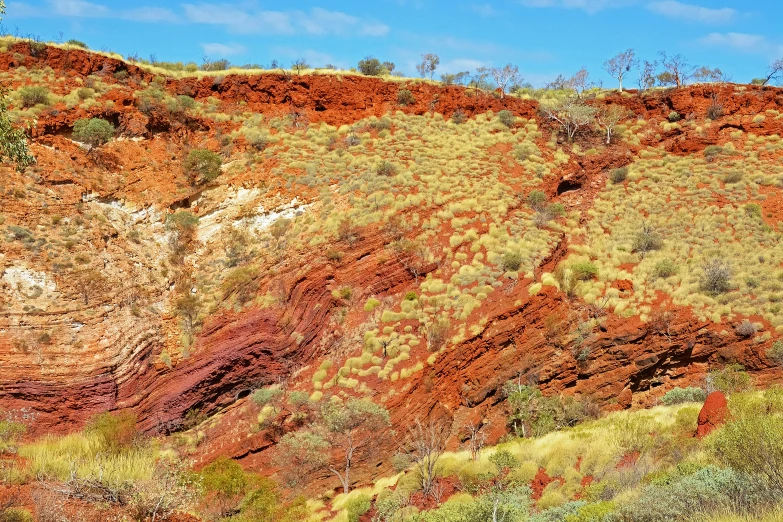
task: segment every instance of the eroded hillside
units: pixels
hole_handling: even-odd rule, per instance
[[[390,410],[392,426],[403,431],[412,419],[435,415],[452,422],[451,447],[460,444],[460,427],[477,420],[491,421],[493,442],[507,431],[500,402],[502,385],[516,377],[537,384],[544,392],[593,397],[607,410],[650,405],[671,388],[702,382],[708,370],[740,362],[761,385],[779,380],[780,370],[764,355],[783,330],[783,275],[778,218],[781,211],[781,131],[783,100],[778,89],[731,85],[701,86],[643,94],[600,94],[587,103],[628,109],[609,145],[601,132],[582,133],[570,144],[533,101],[420,82],[390,82],[358,76],[269,74],[166,78],[104,55],[50,47],[33,53],[28,43],[16,43],[0,55],[1,78],[12,85],[13,115],[21,122],[36,120],[31,148],[39,163],[21,173],[4,166],[0,206],[3,240],[0,297],[0,408],[30,412],[32,434],[73,431],[98,412],[132,410],[147,433],[167,433],[200,424],[197,457],[203,464],[219,454],[239,459],[251,469],[273,470],[268,449],[298,422],[292,409],[259,408],[246,397],[259,388],[282,385],[318,404],[332,396],[368,398]],[[73,123],[87,117],[103,118],[117,126],[117,139],[93,149],[71,140]],[[207,149],[222,156],[221,172],[213,181],[198,183],[184,163],[193,149]],[[715,293],[704,286],[705,266],[717,261],[730,266],[726,287]],[[382,451],[362,464],[361,481],[389,456]],[[26,101],[24,88],[44,86],[43,99]],[[707,119],[707,110],[718,102],[722,111]]]

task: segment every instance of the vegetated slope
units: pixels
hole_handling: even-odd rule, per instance
[[[95,412],[132,408],[144,430],[165,432],[179,428],[188,411],[192,420],[241,400],[208,427],[202,458],[226,453],[255,467],[270,466],[267,451],[280,434],[257,429],[265,414],[244,399],[252,390],[284,381],[317,403],[330,395],[368,397],[389,409],[396,428],[433,412],[454,422],[454,438],[467,417],[492,419],[495,439],[506,430],[498,406],[502,384],[517,376],[534,381],[546,392],[592,395],[610,409],[650,404],[668,389],[702,380],[709,369],[729,361],[741,362],[762,385],[780,375],[765,355],[781,327],[777,216],[780,211],[779,90],[735,86],[698,86],[646,95],[600,95],[592,104],[620,104],[632,111],[608,147],[599,135],[582,135],[572,146],[537,113],[537,102],[421,83],[399,84],[361,77],[268,75],[169,80],[99,54],[49,48],[33,57],[27,44],[15,44],[0,56],[3,79],[12,82],[15,113],[22,121],[37,118],[33,148],[39,163],[22,174],[6,169],[2,198],[4,245],[0,351],[2,408],[32,411],[37,432],[72,430]],[[69,139],[72,123],[83,117],[102,117],[117,125],[121,138],[90,152]],[[193,148],[221,153],[223,171],[212,183],[200,183],[182,166]],[[730,260],[728,284],[712,294],[703,286],[703,261]],[[45,86],[49,99],[26,104],[22,87]],[[645,223],[653,227],[654,250],[633,245]],[[724,114],[710,122],[704,115],[717,98]],[[628,166],[626,180],[606,181],[615,168]],[[415,102],[400,106],[397,93],[408,88]],[[516,119],[507,126],[498,117],[499,110],[510,110]],[[734,330],[747,317],[754,332]],[[673,110],[684,120],[668,121]]]

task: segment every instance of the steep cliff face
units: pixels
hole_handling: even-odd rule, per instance
[[[583,137],[581,153],[552,137],[555,130],[537,114],[538,102],[422,83],[396,83],[356,76],[237,75],[157,81],[166,96],[189,96],[204,109],[174,112],[162,103],[140,110],[138,92],[156,81],[151,73],[120,60],[82,51],[51,48],[33,58],[26,43],[0,55],[0,70],[11,73],[15,88],[42,81],[18,70],[49,67],[64,80],[49,87],[63,98],[90,78],[100,95],[98,103],[71,105],[63,100],[38,111],[32,147],[40,162],[22,175],[4,167],[2,281],[0,321],[0,408],[35,412],[34,434],[75,430],[96,412],[133,409],[143,430],[153,433],[179,429],[186,412],[223,413],[222,422],[209,429],[201,459],[225,453],[253,467],[269,467],[268,449],[279,435],[256,430],[254,407],[244,398],[256,388],[287,380],[289,387],[317,395],[326,389],[315,375],[324,360],[340,365],[369,346],[378,370],[347,371],[326,380],[340,393],[369,395],[389,408],[396,429],[433,412],[454,421],[452,445],[459,444],[459,429],[471,415],[492,420],[495,440],[503,434],[501,385],[514,378],[537,383],[545,393],[593,395],[606,409],[648,406],[669,388],[701,382],[709,369],[728,361],[743,363],[761,386],[779,380],[780,372],[764,355],[774,338],[740,336],[659,294],[658,306],[644,317],[620,313],[541,282],[584,244],[577,231],[591,223],[596,195],[605,189],[609,170],[631,164],[645,149],[676,156],[701,155],[707,146],[728,144],[738,131],[764,137],[780,133],[782,118],[757,115],[783,108],[782,92],[774,88],[697,86],[647,95],[611,95],[591,103],[621,105],[630,111],[626,127],[640,126],[635,135],[604,147],[600,135]],[[416,178],[422,153],[404,145],[418,136],[414,124],[449,132],[460,127],[431,115],[433,111],[448,117],[459,109],[488,128],[441,143],[436,136],[425,135],[429,149],[446,150],[468,139],[477,143],[475,152],[443,161],[443,167],[486,162],[466,183],[491,175],[522,201],[499,193],[497,212],[469,202],[463,211],[474,232],[463,230],[454,213],[434,222],[450,200],[425,191],[443,177]],[[498,239],[494,217],[525,223],[513,235],[537,240],[529,269],[504,269],[447,298],[472,303],[451,330],[448,348],[429,351],[420,330],[427,325],[425,293],[434,294],[432,280],[452,281],[495,264],[502,251],[489,251],[470,265],[464,260],[480,250],[463,247],[469,234]],[[340,144],[348,133],[334,129],[313,138],[313,155],[364,156],[367,166],[340,165],[347,173],[341,180],[307,184],[327,168],[311,160],[284,156],[307,150],[308,127],[275,130],[272,120],[300,112],[311,127],[346,126],[369,145],[360,152]],[[123,138],[91,153],[68,138],[74,122],[90,115],[114,121]],[[193,186],[181,162],[194,145],[224,152],[224,173],[210,186]],[[171,235],[165,216],[185,208],[201,218],[196,238],[181,267],[169,259]],[[390,192],[392,203],[359,186],[379,158],[388,158],[411,175]],[[536,228],[524,201],[532,189],[541,190],[568,212],[561,225]],[[201,303],[192,339],[183,340],[182,316],[176,312],[184,277]],[[407,229],[387,216],[355,226],[332,213],[358,207],[359,199],[370,214],[399,203]],[[270,121],[268,149],[259,153],[238,129],[256,113]],[[504,142],[506,129],[488,121],[485,112],[507,110],[523,120],[515,129],[530,127],[525,141]],[[385,371],[386,349],[381,358],[372,338],[405,346],[410,366]],[[718,100],[724,116],[699,128],[665,125],[671,110],[694,122]],[[413,267],[411,250],[397,251],[388,246],[432,228],[438,232],[421,236],[428,253]],[[398,153],[382,149],[390,131],[371,126],[389,112],[402,111],[389,125],[402,135]],[[296,233],[281,246],[281,237],[270,236],[270,224],[281,218],[294,220]],[[765,185],[765,219],[772,222],[780,206],[780,188]],[[631,280],[605,281],[618,298],[645,290]],[[416,103],[400,108],[396,96],[401,87],[411,90]],[[760,314],[751,317],[769,332],[777,327]],[[766,148],[754,157],[777,161],[776,151]],[[422,198],[407,207],[400,202],[415,180],[409,196]],[[240,265],[224,260],[243,247]],[[246,229],[254,235],[228,241]]]

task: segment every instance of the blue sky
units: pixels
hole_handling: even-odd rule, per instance
[[[441,57],[440,73],[515,63],[526,80],[539,86],[561,73],[569,76],[585,65],[594,81],[603,80],[607,86],[614,84],[601,68],[606,59],[628,48],[634,48],[639,58],[654,60],[658,50],[684,54],[692,64],[718,67],[739,83],[761,75],[772,59],[783,58],[783,33],[779,29],[783,13],[783,2],[776,0],[683,2],[672,0],[509,0],[489,2],[453,0],[287,1],[170,2],[99,0],[33,0],[22,2],[9,0],[4,22],[6,31],[22,35],[35,34],[45,40],[76,38],[94,48],[147,58],[153,54],[160,60],[202,62],[202,57],[227,58],[233,62],[269,64],[273,58],[286,65],[301,57],[316,66],[330,63],[346,69],[368,54],[393,62],[408,75],[415,75],[415,64],[422,53],[433,52]],[[635,72],[626,86],[635,83]]]

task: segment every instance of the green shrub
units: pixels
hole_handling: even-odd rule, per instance
[[[659,250],[663,245],[663,241],[661,237],[653,227],[646,223],[643,223],[640,231],[634,236],[633,245],[632,247],[634,251],[644,253],[655,250]]]
[[[191,109],[195,108],[196,104],[195,99],[189,96],[185,95],[177,95],[177,101],[180,106],[185,109]]]
[[[499,121],[505,126],[510,128],[514,126],[516,119],[512,112],[507,110],[501,110],[497,116]]]
[[[136,417],[134,413],[130,412],[122,412],[120,413],[105,413],[92,417],[87,424],[86,431],[95,434],[101,442],[105,450],[111,453],[118,453],[130,449],[137,438],[139,433],[136,428]]]
[[[661,398],[661,402],[667,406],[689,402],[703,402],[706,398],[706,393],[703,389],[694,387],[682,388],[677,387],[668,392]]]
[[[85,43],[81,41],[74,39],[70,39],[65,43],[68,45],[81,48],[84,49],[89,49],[88,45]]]
[[[772,503],[774,496],[759,480],[731,469],[723,469],[713,466],[708,466],[692,474],[683,477],[670,484],[660,485],[651,485],[644,488],[639,496],[617,506],[617,519],[624,522],[659,522],[665,520],[684,520],[697,513],[701,516],[728,511],[746,513]]]
[[[406,106],[411,105],[415,103],[415,99],[411,91],[407,89],[401,89],[398,93],[397,97],[397,101],[400,106]]]
[[[235,461],[225,456],[221,456],[203,468],[200,474],[201,482],[205,492],[210,495],[210,502],[216,509],[221,516],[226,516],[236,511],[249,486],[249,480],[242,467]]]
[[[563,522],[567,520],[569,516],[578,514],[581,508],[588,504],[583,500],[569,501],[559,506],[553,507],[532,515],[529,522]]]
[[[705,160],[708,162],[712,162],[720,155],[724,153],[724,149],[720,146],[714,145],[710,145],[705,148],[704,153]]]
[[[365,75],[370,76],[380,76],[385,70],[380,60],[371,56],[368,56],[358,62],[358,71]]]
[[[502,267],[504,271],[511,272],[516,272],[520,269],[522,262],[522,255],[518,252],[508,252],[503,255],[502,262]]]
[[[91,150],[104,144],[111,140],[114,135],[115,129],[111,123],[105,120],[98,118],[82,119],[75,121],[73,129],[73,138],[77,141],[87,144]]]
[[[29,87],[24,87],[20,89],[20,96],[24,107],[32,107],[39,104],[48,105],[49,103],[49,90],[43,86],[31,86]]]
[[[565,206],[561,203],[553,203],[548,206],[546,210],[551,216],[556,217],[562,217],[565,213]]]
[[[678,273],[679,269],[678,265],[672,261],[668,259],[664,259],[656,264],[653,268],[653,273],[656,277],[661,278],[667,278],[672,276]]]
[[[78,96],[80,100],[85,100],[89,99],[93,97],[95,93],[94,89],[86,87],[82,87],[77,90],[77,96]]]
[[[251,397],[251,399],[256,405],[263,406],[276,399],[283,395],[283,391],[277,388],[262,388],[255,391]]]
[[[750,376],[745,370],[743,366],[738,364],[730,364],[719,370],[714,370],[709,372],[707,378],[708,389],[718,390],[727,395],[748,390],[751,388],[751,381]]]
[[[388,130],[392,128],[392,123],[390,119],[386,118],[383,118],[376,121],[371,122],[369,125],[371,128],[377,131]]]
[[[760,219],[762,216],[762,208],[760,204],[754,203],[749,203],[744,206],[744,209],[747,215],[753,218]]]
[[[730,281],[732,274],[731,266],[725,261],[716,258],[702,264],[702,274],[700,282],[700,287],[702,291],[711,295],[716,295],[730,291]]]
[[[397,174],[397,169],[395,165],[387,161],[382,161],[376,168],[376,174],[383,176],[393,176]]]
[[[626,180],[629,170],[627,166],[615,169],[610,173],[610,179],[614,184],[618,184],[623,182]]]
[[[723,182],[727,184],[732,184],[740,182],[743,178],[744,174],[740,171],[733,171],[726,174],[723,178]]]
[[[766,354],[768,358],[777,364],[783,366],[783,341],[778,340],[767,350]]]
[[[330,248],[325,252],[326,259],[332,262],[340,262],[344,256],[343,252],[339,250],[334,248]]]
[[[548,201],[546,194],[542,191],[538,190],[533,190],[528,194],[527,198],[527,202],[531,208],[537,211],[545,209]]]
[[[199,183],[206,183],[214,180],[220,175],[222,162],[221,157],[217,154],[206,149],[192,149],[188,155],[184,163],[185,170],[193,180]]]
[[[678,121],[681,119],[681,115],[676,111],[671,111],[668,116],[668,121],[673,123]]]
[[[583,261],[570,265],[570,267],[575,279],[579,281],[586,281],[597,277],[599,271],[597,266],[593,263],[589,261]]]
[[[404,299],[408,301],[415,301],[418,297],[415,291],[410,291],[405,294]]]
[[[8,507],[0,511],[0,522],[33,522],[35,520],[29,511],[20,507]]]
[[[351,499],[345,503],[345,508],[348,522],[358,522],[362,516],[371,509],[371,498],[367,495],[360,495]]]

